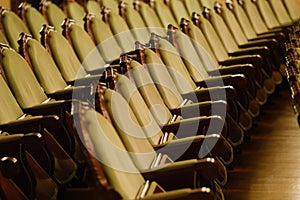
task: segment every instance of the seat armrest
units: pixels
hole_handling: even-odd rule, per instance
[[[163,144],[155,145],[154,148],[158,153],[166,154],[173,160],[180,161],[182,160],[203,158],[209,156],[218,157],[226,165],[230,164],[233,160],[233,150],[229,143],[225,139],[225,138],[218,134],[211,134],[209,135],[199,135],[194,137],[190,137],[172,140],[168,142]]]
[[[183,119],[194,118],[194,117],[205,116],[217,115],[222,116],[226,116],[227,105],[226,101],[220,100],[218,101],[207,101],[198,103],[188,104],[181,107],[177,109],[173,110],[171,110],[172,114],[176,114],[182,116]]]
[[[226,74],[228,75],[217,76],[211,77],[201,82],[196,82],[196,85],[202,87],[210,87],[226,85],[231,85],[235,88],[240,88],[240,87],[244,88],[246,85],[246,77],[242,74],[234,74],[230,75]]]
[[[48,94],[47,95],[53,99],[60,100],[69,100],[73,98],[84,101],[91,101],[93,97],[94,99],[94,94],[91,90],[93,89],[89,86],[78,86],[76,87],[72,87],[61,90],[54,93]]]
[[[93,75],[80,78],[78,78],[74,81],[72,85],[77,86],[84,86],[97,85],[99,81],[102,77],[102,74],[96,74],[98,75]]]
[[[247,42],[246,44],[240,45],[238,46],[241,48],[246,48],[256,46],[268,46],[269,48],[271,47],[275,48],[274,47],[278,46],[278,42],[274,39],[270,38],[271,39],[258,39],[251,41]]]
[[[236,92],[234,88],[235,87],[229,86],[216,86],[218,87],[202,88],[189,93],[184,94],[181,96],[185,99],[188,99],[193,101],[194,102],[212,101],[219,100],[225,100],[227,95],[227,97],[229,97],[234,100],[235,98],[236,100]]]
[[[49,115],[47,116],[35,116],[18,120],[5,124],[0,125],[0,130],[7,132],[11,134],[20,133],[20,132],[25,133],[38,132],[40,133],[45,131],[44,129],[48,130],[51,134],[64,149],[67,152],[71,155],[74,150],[74,140],[70,135],[70,133],[65,130],[62,126],[63,123],[60,118],[54,115]]]
[[[0,130],[7,132],[9,132],[10,134],[21,133],[19,132],[25,133],[40,132],[41,130],[41,128],[43,128],[45,124],[54,122],[58,122],[59,118],[57,116],[53,115],[49,115],[47,116],[34,116],[17,120],[8,123],[2,124],[0,126]]]
[[[161,165],[155,168],[153,168],[148,172],[144,172],[143,175],[146,179],[157,182],[164,188],[171,189],[176,189],[179,187],[195,187],[194,182],[194,175],[198,176],[203,182],[208,183],[212,181],[218,180],[223,186],[227,181],[227,174],[225,166],[218,160],[214,158],[205,158],[203,159],[193,159],[182,161],[173,162],[168,164]],[[177,180],[171,181],[172,177]]]
[[[198,117],[187,119],[183,119],[178,122],[169,123],[169,124],[164,126],[162,129],[163,132],[171,132],[175,134],[177,138],[191,137],[189,136],[202,135],[213,134],[222,132],[225,123],[224,119],[219,116],[200,116],[202,117]],[[188,131],[185,130],[190,130]]]
[[[44,104],[40,104],[40,105],[24,109],[22,110],[26,113],[33,115],[56,115],[60,116],[63,110],[64,111],[70,111],[71,109],[71,107],[72,101],[76,101],[77,100],[61,100],[59,101],[49,102]]]
[[[250,55],[257,54],[262,56],[266,56],[270,55],[270,49],[266,46],[259,46],[259,47],[243,48],[242,48],[238,50],[233,52],[229,52],[228,54],[229,56],[233,56]]]
[[[156,193],[149,195],[146,196],[142,199],[147,200],[156,200],[175,199],[187,200],[194,199],[199,199],[214,200],[215,198],[215,193],[212,191],[214,190],[207,187],[200,187],[202,188],[193,189],[189,188],[173,190],[165,192]]]

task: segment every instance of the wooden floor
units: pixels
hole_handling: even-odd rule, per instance
[[[300,200],[300,131],[291,104],[291,100],[288,87],[279,90],[279,94],[275,95],[264,109],[263,115],[258,118],[257,127],[250,131],[251,139],[245,142],[242,147],[243,151],[241,155],[235,155],[234,169],[228,172],[229,180],[227,185],[227,189],[223,189],[227,200]]]

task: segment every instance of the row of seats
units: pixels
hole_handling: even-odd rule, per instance
[[[299,24],[295,24],[293,27],[293,31],[289,34],[289,38],[288,39],[285,43],[285,47],[286,53],[285,51],[286,65],[287,65],[286,70],[287,78],[289,85],[291,89],[291,96],[293,100],[293,106],[295,113],[297,117],[298,123],[300,126],[300,119],[299,115],[300,111],[299,102],[299,82],[298,78],[299,70],[299,52],[298,54],[299,48]]]
[[[84,2],[66,1],[59,5],[43,0],[38,10],[25,2],[20,5],[18,14],[1,7],[0,58],[0,106],[0,143],[0,189],[1,199],[80,199],[84,198],[105,199],[224,199],[223,188],[227,182],[227,170],[233,170],[234,154],[241,151],[241,146],[263,108],[281,83],[289,68],[284,56],[290,32],[300,17],[293,1],[226,1],[226,5],[208,0],[191,1],[187,0],[126,1],[104,0],[99,1],[89,0]]]

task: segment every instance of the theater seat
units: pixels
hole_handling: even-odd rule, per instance
[[[205,163],[207,163],[207,159],[202,159],[194,160],[196,159],[182,161],[178,161],[174,162],[169,158],[168,154],[162,153],[161,156],[161,161],[157,160],[157,166],[151,164],[157,156],[160,151],[156,152],[146,138],[137,135],[143,132],[140,126],[137,126],[138,122],[131,109],[124,98],[118,93],[110,89],[104,89],[103,93],[104,97],[105,105],[103,104],[100,106],[105,106],[104,110],[107,110],[109,116],[126,148],[128,152],[131,152],[131,157],[137,168],[142,172],[144,172],[144,176],[157,174],[155,172],[163,171],[166,173],[160,174],[159,172],[159,176],[155,176],[155,181],[165,179],[162,177],[168,177],[168,173],[169,169],[176,173],[176,171],[179,169],[175,166],[179,166],[183,167],[178,173],[188,170],[189,172],[194,171],[189,164],[184,164],[186,163],[195,162],[203,166],[200,177],[199,177],[206,184],[201,186],[208,186],[207,183],[213,181],[217,181],[223,185],[227,182],[227,174],[226,170],[222,164],[218,161],[211,166],[214,168],[209,168],[205,167]],[[173,184],[169,182],[166,187],[169,189],[178,189],[178,183]],[[117,109],[119,105],[123,109]],[[203,176],[204,174],[209,176],[207,177]],[[175,167],[174,169],[172,165]],[[188,177],[185,178],[189,179]]]
[[[20,18],[22,19],[29,29],[33,37],[39,41],[40,41],[41,36],[39,32],[44,24],[48,24],[46,20],[41,13],[29,4],[24,2],[20,4],[21,5],[17,8],[20,10],[18,10]]]
[[[77,114],[80,122],[77,126],[82,136],[85,136],[86,140],[91,141],[90,150],[93,148],[94,155],[97,159],[102,161],[106,165],[103,165],[103,169],[110,185],[119,193],[121,194],[122,198],[129,199],[141,199],[139,198],[148,199],[185,199],[196,198],[211,199],[214,194],[210,189],[208,190],[203,188],[193,189],[187,187],[167,192],[155,182],[147,180],[139,173],[130,155],[125,148],[122,141],[110,123],[101,115],[90,109],[83,110],[78,108],[81,112]],[[216,188],[216,193],[220,195],[218,198],[223,200],[220,188]],[[141,193],[138,191],[146,191]]]
[[[199,153],[201,148],[210,143],[205,141],[211,140],[218,143],[213,148],[207,147],[205,148],[211,149],[211,155],[219,157],[225,165],[231,164],[233,156],[232,149],[229,143],[217,132],[214,134],[206,134],[205,123],[201,123],[201,121],[209,120],[214,121],[212,115],[210,120],[209,116],[201,118],[200,116],[189,120],[190,125],[194,122],[198,124],[198,128],[184,128],[186,120],[176,120],[176,122],[180,122],[181,128],[178,132],[167,132],[163,133],[157,122],[156,122],[139,91],[126,76],[118,74],[114,74],[112,80],[110,76],[106,79],[111,87],[113,86],[112,81],[116,86],[112,88],[121,94],[124,99],[125,99],[132,110],[139,124],[144,131],[144,135],[140,136],[146,137],[152,146],[157,150],[168,153],[169,156],[174,160],[183,160],[195,158],[200,158]],[[174,153],[182,150],[183,154],[179,157]],[[191,137],[193,131],[196,135]],[[200,104],[198,109],[201,109]],[[172,126],[171,123],[167,124]],[[108,73],[112,73],[109,70]],[[205,153],[201,153],[203,156]]]
[[[103,58],[106,62],[110,62],[114,60],[120,56],[123,52],[112,32],[107,24],[100,19],[96,17],[92,13],[88,13],[85,18],[86,30],[94,41],[94,42],[99,50]],[[107,51],[107,49],[111,49],[112,48],[114,49],[111,51]]]
[[[14,50],[18,51],[18,45],[17,41],[19,37],[19,34],[22,32],[29,34],[30,34],[29,30],[28,29],[22,20],[13,12],[6,9],[2,7],[0,13],[1,11],[1,23],[4,30],[5,35],[10,45]]]
[[[300,18],[299,9],[297,4],[295,0],[283,0],[284,5],[288,12],[290,16],[294,23],[295,23],[299,22]]]
[[[40,10],[43,15],[47,21],[49,25],[53,26],[59,33],[62,33],[62,29],[61,25],[66,17],[65,13],[54,3],[53,3],[49,0],[42,0],[40,4]]]

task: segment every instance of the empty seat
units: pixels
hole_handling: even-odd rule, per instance
[[[31,33],[34,38],[40,41],[41,36],[39,32],[44,24],[48,24],[46,20],[41,13],[29,4],[27,3],[23,3],[18,7],[19,11],[19,15],[23,20],[29,29]]]
[[[156,199],[177,198],[182,199],[199,198],[210,199],[214,194],[212,190],[196,189],[180,189],[167,192],[156,183],[151,181],[146,181],[140,173],[136,173],[138,170],[134,164],[131,157],[125,148],[122,141],[110,123],[101,115],[90,109],[79,109],[78,116],[79,122],[77,127],[82,136],[85,136],[86,140],[91,141],[91,146],[90,150],[93,149],[93,155],[104,163],[103,169],[110,185],[118,192],[120,193],[123,198],[134,199],[144,198],[145,199]],[[220,188],[217,188],[216,193],[220,193],[221,192]],[[146,192],[139,193],[139,191],[144,191]],[[146,186],[145,190],[142,189]],[[122,149],[125,151],[120,151]],[[147,184],[143,186],[146,182]],[[149,190],[150,188],[154,189]],[[220,199],[222,199],[221,195]]]
[[[18,49],[18,45],[17,41],[21,32],[26,32],[24,33],[30,34],[30,33],[24,22],[13,12],[8,10],[4,8],[1,8],[1,23],[5,33],[5,35],[11,47],[17,51]]]
[[[63,21],[66,17],[65,13],[55,4],[53,3],[49,0],[42,0],[40,4],[40,10],[43,15],[48,22],[48,24],[52,26],[60,33],[62,33],[62,29],[61,24],[62,26]]]

